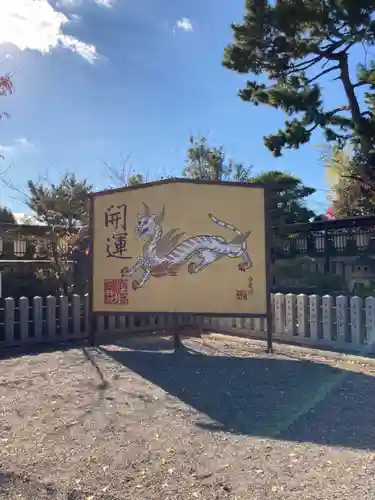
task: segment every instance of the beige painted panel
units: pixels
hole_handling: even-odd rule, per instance
[[[188,312],[222,314],[266,314],[267,303],[264,190],[260,187],[231,186],[227,184],[205,184],[177,182],[99,194],[93,197],[93,264],[92,303],[94,312]],[[121,278],[121,270],[125,267],[132,269],[144,252],[144,265],[132,274]],[[246,251],[251,259],[252,267],[241,271],[239,265],[246,264]],[[142,283],[142,275],[150,271],[149,279]],[[228,225],[237,226],[240,235]],[[124,243],[122,233],[126,233],[126,249]],[[209,213],[224,223],[219,224]],[[121,216],[117,229],[115,221]]]

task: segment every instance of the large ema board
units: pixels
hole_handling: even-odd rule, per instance
[[[91,197],[91,278],[90,297],[91,309],[94,314],[116,313],[185,314],[212,316],[267,317],[270,309],[269,266],[267,243],[266,193],[264,186],[249,184],[178,179],[167,180],[131,187],[94,193]]]

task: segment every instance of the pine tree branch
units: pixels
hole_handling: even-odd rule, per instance
[[[366,85],[371,85],[371,82],[367,81],[361,81],[359,82],[358,82],[354,84],[352,84],[353,89]]]
[[[320,50],[318,49],[314,51],[315,53],[323,58],[330,60],[338,61],[342,58],[343,54],[343,52],[337,53],[333,52],[342,46],[342,41],[331,44],[332,45],[324,47]]]
[[[299,62],[301,63],[291,65],[290,70],[289,68],[286,72],[287,75],[292,73],[296,71],[301,71],[303,72],[310,68],[322,60],[322,57],[318,55],[318,56],[315,57],[307,61]]]
[[[350,106],[346,105],[348,106],[343,105],[345,106],[341,106],[330,111],[327,113],[333,116],[335,114],[341,111],[350,111]]]
[[[307,131],[309,134],[313,132],[313,131],[319,127],[319,124],[315,124],[314,126],[309,129],[307,129]]]
[[[324,75],[329,73],[340,68],[340,66],[338,65],[331,67],[320,72],[320,73],[309,80],[308,79],[308,84],[310,84],[318,79]]]

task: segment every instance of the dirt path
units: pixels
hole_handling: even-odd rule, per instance
[[[28,500],[100,500],[279,499],[372,499],[375,483],[375,363],[354,363],[345,357],[316,355],[313,351],[277,346],[277,354],[268,357],[259,343],[213,335],[184,341],[187,349],[178,354],[170,353],[170,340],[142,339],[87,352],[81,349],[19,357],[0,361],[0,498]]]

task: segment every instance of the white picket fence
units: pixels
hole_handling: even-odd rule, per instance
[[[364,299],[356,296],[351,297],[343,296],[334,297],[330,296],[283,294],[279,293],[272,296],[272,330],[274,339],[287,342],[317,347],[327,347],[342,350],[375,352],[375,297],[368,297]],[[266,321],[262,319],[220,318],[206,318],[204,322],[205,328],[213,331],[245,334],[251,337],[266,338]]]
[[[375,297],[365,298],[340,296],[336,298],[328,295],[322,297],[315,295],[274,294],[272,298],[273,321],[272,330],[275,339],[305,345],[359,351],[365,347],[370,353],[375,345]],[[4,308],[0,308],[0,347],[19,346],[43,342],[50,343],[87,338],[89,330],[88,296],[73,295],[70,299],[66,296],[58,297],[34,297],[32,301],[23,296],[17,301],[13,298],[5,298]],[[95,328],[100,338],[109,338],[115,334],[165,330],[171,323],[171,317],[167,316],[108,315],[97,318]],[[196,316],[181,315],[178,323],[182,325],[196,325],[201,324],[206,331],[241,334],[266,339],[266,321],[262,319],[222,318],[200,318]]]
[[[20,346],[38,343],[48,343],[65,342],[86,339],[89,334],[89,301],[88,294],[82,297],[78,295],[72,295],[72,297],[63,296],[59,297],[49,296],[44,298],[36,296],[31,301],[26,297],[22,297],[17,301],[12,297],[4,299],[4,307],[0,309],[0,353],[2,347]],[[99,340],[106,339],[115,334],[145,332],[150,331],[155,332],[164,330],[176,322],[168,315],[143,316],[139,315],[123,315],[109,315],[96,317],[94,326]],[[195,316],[180,315],[177,322],[182,326],[195,325],[202,320]]]

